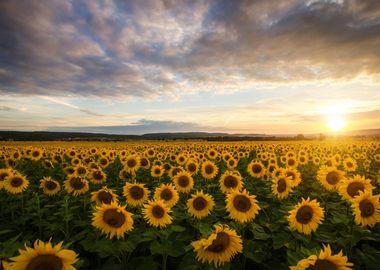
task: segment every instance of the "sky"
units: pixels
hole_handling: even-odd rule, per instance
[[[152,132],[178,132],[193,131],[268,134],[324,133],[332,119],[343,121],[345,130],[352,130],[380,128],[380,0],[374,0],[245,0],[142,0],[136,1],[114,0],[28,0],[0,0],[0,130],[51,131],[80,131],[122,134],[140,134]]]

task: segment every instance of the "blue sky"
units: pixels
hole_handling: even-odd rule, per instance
[[[139,134],[147,132],[197,131],[253,133],[312,133],[326,132],[326,121],[337,116],[346,120],[346,130],[380,128],[380,1],[307,1],[295,0],[273,1],[117,1],[82,0],[78,1],[14,1],[0,2],[0,130],[66,130]]]

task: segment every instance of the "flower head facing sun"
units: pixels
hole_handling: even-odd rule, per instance
[[[209,215],[213,209],[215,204],[214,200],[212,196],[208,194],[204,194],[203,191],[198,191],[197,193],[192,195],[192,199],[191,197],[187,202],[187,208],[190,215],[199,219],[201,219]]]
[[[115,237],[119,238],[123,238],[125,233],[131,231],[133,228],[133,223],[132,214],[125,210],[125,208],[117,204],[117,202],[112,202],[109,204],[102,204],[101,206],[97,206],[96,210],[93,214],[92,225],[99,229],[111,239]]]
[[[317,230],[319,224],[321,224],[324,219],[324,210],[320,206],[318,200],[310,200],[308,197],[306,200],[302,197],[302,201],[295,206],[293,210],[289,211],[288,221],[291,230],[296,230],[301,233],[308,235],[312,232]]]
[[[154,201],[150,201],[146,204],[144,204],[144,209],[143,207],[142,211],[144,218],[151,226],[163,228],[172,223],[172,218],[170,215],[171,210],[170,209],[165,203],[163,200],[156,200]]]

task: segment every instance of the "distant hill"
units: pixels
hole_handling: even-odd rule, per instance
[[[274,135],[262,134],[239,134],[219,133],[197,132],[184,132],[150,133],[139,135],[129,135],[111,134],[99,133],[77,132],[60,132],[38,131],[34,131],[30,132],[26,131],[0,131],[0,140],[6,141],[10,140],[19,141],[56,141],[60,140],[73,141],[116,141],[139,140],[202,140],[207,140],[214,141],[218,140],[227,141],[250,140],[284,140],[295,139],[297,135],[295,134],[278,134]],[[371,137],[380,138],[380,129],[369,129],[365,130],[359,130],[342,133],[341,136],[360,137]],[[318,138],[318,134],[304,134],[306,139]]]

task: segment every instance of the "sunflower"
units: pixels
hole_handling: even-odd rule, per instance
[[[4,182],[6,178],[7,177],[13,174],[12,170],[9,168],[5,168],[7,169],[0,169],[0,189],[2,189],[4,185]]]
[[[54,180],[50,177],[44,177],[44,178],[40,180],[40,188],[42,188],[44,193],[49,196],[51,196],[57,194],[61,189],[61,187],[58,181]]]
[[[215,225],[215,231],[206,239],[202,239],[192,242],[191,244],[193,248],[196,255],[197,260],[203,263],[207,262],[208,264],[214,263],[215,267],[222,265],[226,262],[229,262],[237,253],[242,253],[243,249],[242,241],[241,237],[237,234],[235,230],[231,229],[226,225]]]
[[[137,183],[132,184],[127,182],[123,188],[123,194],[126,198],[126,203],[134,207],[143,205],[146,200],[148,199],[149,193],[149,189],[144,186],[146,185]]]
[[[192,195],[192,199],[191,197],[187,202],[187,206],[188,212],[191,216],[201,219],[209,215],[213,209],[215,204],[214,200],[212,196],[208,194],[204,194],[203,191],[198,191],[197,193]]]
[[[132,171],[134,172],[138,171],[138,170],[140,166],[140,160],[139,156],[135,155],[130,155],[132,156],[128,156],[126,160],[124,162],[124,169],[125,169],[130,172]]]
[[[243,186],[243,183],[242,178],[239,172],[237,171],[226,171],[221,177],[219,182],[221,191],[224,193],[230,192],[236,190],[241,190]]]
[[[213,150],[212,148],[208,150],[207,155],[210,159],[214,160],[218,155],[218,153],[214,148]]]
[[[75,196],[82,194],[83,194],[89,190],[89,185],[88,181],[79,176],[75,175],[72,175],[74,176],[70,176],[64,183],[65,189],[68,193],[73,193],[74,197]]]
[[[306,200],[302,197],[302,202],[298,203],[293,210],[289,211],[288,221],[289,225],[292,230],[296,230],[301,233],[308,235],[313,231],[315,231],[322,222],[324,218],[324,210],[320,206],[319,202],[316,200],[310,200],[308,197]]]
[[[193,175],[196,175],[198,172],[199,168],[199,164],[195,160],[191,159],[189,160],[188,160],[185,166],[185,169]]]
[[[294,167],[294,168],[298,166],[298,160],[297,162],[296,158],[292,157],[288,157],[290,158],[287,158],[286,162],[286,166],[289,167]]]
[[[143,157],[141,158],[140,159],[140,167],[144,169],[149,169],[150,167],[150,162],[148,158],[144,157]]]
[[[155,150],[151,148],[152,149],[148,149],[145,153],[148,158],[153,158],[155,155]]]
[[[342,180],[345,179],[345,175],[344,171],[339,170],[335,167],[333,167],[321,166],[317,174],[317,178],[319,181],[326,189],[331,191],[337,189],[337,188]]]
[[[284,169],[284,173],[286,177],[290,177],[291,182],[291,186],[294,187],[298,186],[301,182],[301,175],[299,171],[296,168],[288,167]]]
[[[194,181],[190,173],[186,171],[184,171],[177,173],[175,177],[174,175],[173,181],[176,187],[176,188],[179,192],[188,193],[193,188],[194,182]]]
[[[91,193],[91,200],[97,204],[95,205],[108,204],[118,201],[117,200],[117,195],[113,193],[113,190],[108,188],[105,186],[101,189],[99,190]]]
[[[344,256],[342,250],[337,254],[333,255],[331,250],[330,245],[324,246],[324,250],[321,250],[319,256],[312,255],[305,259],[299,261],[296,266],[291,266],[290,269],[293,270],[321,269],[322,270],[347,270],[352,269],[353,264],[348,262],[348,257]]]
[[[37,148],[33,149],[30,153],[29,157],[33,160],[39,160],[41,159],[43,155],[43,151],[40,149]]]
[[[107,178],[107,175],[101,170],[103,169],[95,169],[91,171],[88,174],[89,180],[90,178],[91,183],[96,184],[101,184],[105,182]]]
[[[355,196],[359,195],[359,191],[363,191],[365,190],[372,191],[373,187],[370,181],[363,176],[357,175],[356,175],[351,179],[346,179],[342,180],[338,188],[339,194],[347,200],[352,200]]]
[[[131,231],[133,228],[133,223],[132,214],[125,210],[125,207],[121,206],[116,202],[112,202],[109,204],[102,204],[101,206],[97,206],[95,212],[93,213],[92,224],[95,227],[99,229],[111,239],[115,237],[119,238],[123,238],[125,233]]]
[[[127,181],[131,179],[134,180],[136,177],[136,172],[132,171],[128,171],[127,169],[122,169],[119,173],[119,178],[125,180],[123,181]]]
[[[158,200],[160,199],[164,201],[166,205],[170,207],[170,208],[177,204],[179,197],[178,193],[174,186],[171,184],[161,184],[161,186],[156,188],[154,195],[154,199]]]
[[[238,164],[238,160],[234,159],[235,158],[230,158],[227,162],[227,167],[231,170],[235,169]]]
[[[219,169],[218,168],[215,164],[214,162],[210,161],[206,161],[202,163],[201,168],[201,173],[202,177],[208,180],[210,180],[214,178],[218,173]]]
[[[172,167],[169,172],[169,176],[173,179],[178,173],[183,171],[183,168],[181,167]]]
[[[142,210],[143,216],[144,214],[144,219],[151,225],[155,227],[158,227],[163,228],[172,223],[172,218],[170,215],[171,210],[170,209],[165,203],[163,200],[153,200],[155,201],[150,201],[146,204],[144,204],[144,208]]]
[[[343,166],[346,171],[350,172],[354,172],[357,168],[358,167],[357,164],[356,160],[352,158],[348,157],[343,160]]]
[[[153,167],[152,165],[151,172],[151,176],[154,177],[160,177],[164,174],[165,170],[164,170],[163,166],[158,165],[154,165]]]
[[[252,177],[259,178],[263,177],[265,174],[265,168],[263,164],[259,161],[257,160],[253,160],[248,164],[247,171]]]
[[[281,174],[277,177],[274,177],[272,181],[272,187],[271,185],[272,193],[273,195],[279,199],[283,199],[287,197],[292,190],[292,181],[290,177],[286,177],[285,175]]]
[[[261,208],[260,208],[254,195],[250,195],[246,190],[241,191],[243,192],[237,191],[233,191],[227,195],[226,202],[226,208],[229,213],[230,218],[234,219],[236,221],[243,223],[253,220],[258,213]]]
[[[75,172],[73,172],[77,174],[77,175],[85,177],[87,174],[89,170],[85,166],[81,165],[76,166],[74,168]]]
[[[372,195],[371,191],[366,190],[364,192],[359,190],[359,195],[355,196],[352,200],[352,207],[354,211],[355,219],[355,223],[359,225],[365,226],[369,226],[371,227],[380,222],[380,203],[379,201],[380,195]]]
[[[6,177],[3,184],[6,191],[13,194],[21,193],[29,186],[29,182],[25,177],[18,173],[14,171],[14,172]]]
[[[20,255],[10,258],[11,261],[5,269],[10,270],[25,270],[23,269],[32,270],[48,269],[61,270],[73,270],[77,269],[71,265],[78,261],[77,256],[78,256],[74,251],[67,249],[62,249],[63,242],[58,243],[57,245],[53,246],[50,241],[46,243],[39,240],[35,240],[33,248],[25,246],[25,250],[19,250]]]

